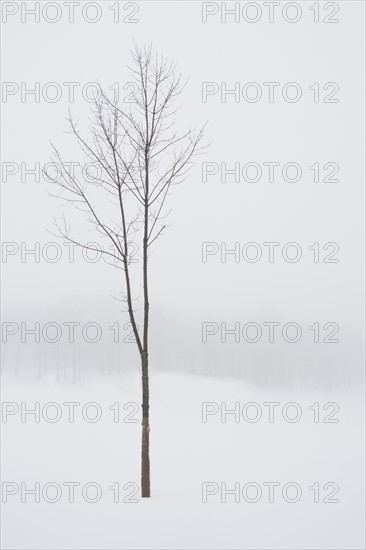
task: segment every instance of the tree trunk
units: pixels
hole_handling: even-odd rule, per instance
[[[149,434],[150,430],[149,421],[149,389],[148,366],[148,356],[146,352],[143,352],[142,357],[142,434],[141,457],[141,497],[150,497],[150,469],[149,446]]]

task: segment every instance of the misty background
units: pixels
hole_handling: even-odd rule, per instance
[[[206,141],[213,141],[206,154],[199,157],[185,183],[173,188],[169,200],[171,226],[155,244],[150,260],[151,318],[151,358],[155,368],[254,377],[257,372],[272,377],[275,362],[278,379],[286,383],[287,377],[345,383],[361,381],[363,319],[362,170],[363,131],[361,106],[362,90],[362,33],[357,32],[359,3],[342,9],[341,23],[331,25],[310,24],[307,12],[298,23],[260,21],[256,24],[220,22],[219,15],[202,24],[200,3],[141,3],[137,24],[111,24],[112,13],[103,9],[103,17],[95,25],[79,20],[72,25],[62,19],[56,24],[20,24],[14,16],[2,29],[8,53],[3,62],[3,82],[26,82],[29,88],[55,81],[63,88],[61,101],[35,103],[31,94],[22,104],[19,93],[8,97],[3,107],[3,128],[9,139],[3,145],[3,162],[25,163],[27,170],[50,161],[50,140],[58,147],[65,160],[85,164],[85,159],[66,129],[68,107],[84,128],[92,106],[82,98],[81,89],[86,83],[99,81],[106,89],[119,82],[121,97],[127,95],[122,86],[128,79],[129,50],[135,40],[138,45],[152,41],[156,51],[175,59],[183,76],[189,79],[178,118],[180,126],[198,126],[207,121]],[[19,253],[3,261],[3,321],[79,321],[80,314],[88,320],[129,321],[111,295],[118,296],[121,289],[120,273],[101,260],[94,264],[81,260],[81,250],[75,252],[75,264],[68,263],[66,246],[60,260],[50,264],[41,257],[38,265],[30,254],[22,264]],[[22,184],[20,171],[3,182],[3,242],[25,243],[29,249],[55,240],[46,230],[54,231],[53,217],[60,220],[63,212],[70,221],[73,236],[96,241],[83,216],[46,195],[54,187],[42,177],[38,184],[30,173]],[[306,328],[315,322],[336,322],[340,327],[340,343],[331,345],[301,341],[295,345],[262,342],[217,345],[219,336],[201,344],[201,323],[206,321],[234,323],[277,321],[284,323],[294,320]],[[258,183],[235,182],[232,175],[222,184],[219,174],[202,183],[202,162],[239,163],[298,162],[304,171],[299,183],[286,182],[280,175],[270,184],[265,172]],[[279,91],[271,105],[264,94],[259,103],[235,102],[232,95],[223,104],[218,93],[202,103],[202,82],[226,82],[229,90],[237,83],[256,82],[272,82],[298,82],[304,91],[302,100],[293,104],[284,101]],[[202,242],[226,243],[228,249],[253,241],[260,244],[270,241],[300,243],[304,257],[295,265],[284,261],[278,252],[274,264],[269,264],[264,253],[259,263],[235,262],[232,255],[222,264],[218,254],[202,262]],[[331,81],[340,84],[339,104],[313,103],[309,85]],[[313,263],[309,245],[331,241],[339,244],[338,264]],[[315,163],[337,162],[339,183],[315,183],[308,167]],[[99,353],[113,361],[128,352],[122,344],[117,352],[105,338],[90,351],[97,364]],[[4,348],[6,368],[32,344],[20,345],[20,335],[11,337]],[[62,338],[59,345],[41,345],[42,353],[69,353],[72,347]],[[62,82],[76,82],[74,103],[68,104],[68,90]],[[17,48],[19,25],[26,48]],[[28,353],[27,368],[38,360]]]

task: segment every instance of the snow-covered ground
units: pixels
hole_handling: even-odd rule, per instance
[[[3,403],[18,403],[20,411],[2,418],[2,478],[3,500],[10,493],[3,505],[3,524],[2,547],[9,550],[92,549],[357,549],[364,548],[363,531],[364,504],[363,453],[364,449],[362,395],[357,389],[330,391],[258,388],[242,381],[153,372],[151,376],[151,460],[152,498],[141,500],[137,491],[139,481],[140,423],[130,421],[139,418],[140,388],[138,375],[95,376],[75,384],[49,376],[33,381],[9,375],[3,377]],[[30,409],[38,401],[41,411],[39,423],[30,414],[21,422],[22,401]],[[33,488],[40,482],[40,503],[23,489]],[[221,418],[221,412],[235,408],[235,402],[239,402],[240,417],[230,414]],[[86,421],[95,417],[97,407],[84,405],[96,401],[102,416],[98,422]],[[66,482],[76,482],[73,504],[69,502],[70,487]],[[74,423],[69,422],[70,404],[76,402]],[[269,422],[270,403],[274,403],[274,420]],[[98,502],[86,502],[97,495],[97,488],[101,493]],[[43,406],[51,402],[59,403],[59,408]],[[225,486],[237,494],[228,493],[224,503]],[[211,413],[202,421],[202,408]],[[62,416],[57,422],[50,422],[56,413]],[[14,412],[14,406],[3,404],[7,411]],[[298,422],[289,421],[301,413]],[[248,421],[261,414],[257,422]],[[319,411],[319,422],[313,421]]]

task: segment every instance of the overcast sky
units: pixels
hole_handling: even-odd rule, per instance
[[[272,24],[265,6],[257,23],[248,23],[242,16],[237,24],[232,16],[222,23],[219,3],[204,8],[200,2],[140,2],[121,10],[120,17],[138,19],[138,23],[113,22],[112,2],[102,2],[99,22],[92,24],[83,20],[80,7],[75,9],[75,23],[69,23],[67,7],[61,7],[60,20],[52,24],[43,19],[34,24],[31,16],[20,12],[9,16],[1,34],[8,55],[2,60],[3,94],[3,132],[8,137],[2,148],[2,162],[22,164],[27,169],[50,162],[50,141],[54,142],[68,161],[84,162],[71,137],[65,133],[68,107],[84,124],[91,108],[81,92],[89,82],[100,81],[105,88],[118,84],[121,94],[126,95],[123,85],[128,81],[129,52],[134,40],[140,45],[152,42],[156,51],[175,59],[182,74],[190,80],[183,94],[179,125],[199,126],[207,121],[206,139],[213,142],[204,156],[198,158],[187,180],[171,193],[170,229],[157,242],[150,262],[152,311],[163,318],[188,323],[199,339],[202,321],[297,321],[307,326],[313,322],[337,322],[350,338],[348,353],[358,361],[361,349],[363,288],[363,117],[363,88],[364,78],[362,2],[343,2],[338,16],[323,11],[317,24],[307,2],[302,2],[298,23],[285,22],[281,5]],[[59,241],[63,257],[55,264],[28,255],[24,264],[19,249],[56,240],[45,231],[69,209],[47,195],[50,185],[42,177],[38,184],[30,174],[21,182],[21,167],[15,175],[9,174],[2,184],[2,238],[20,248],[3,263],[3,286],[4,318],[35,318],[51,307],[52,317],[75,316],[75,297],[98,317],[102,307],[113,319],[119,315],[119,304],[110,297],[120,291],[119,273],[101,262],[94,264],[82,260],[77,250],[75,263],[68,262],[68,249]],[[238,181],[228,174],[226,182],[220,182],[220,171],[202,181],[203,162],[243,166],[250,162],[260,164],[262,175],[258,182]],[[243,248],[250,241],[259,244],[262,256],[256,264],[228,255],[226,263],[219,260],[222,246]],[[282,259],[283,246],[294,241],[301,247],[302,259],[294,263]],[[300,166],[302,173],[298,182],[285,181],[281,174],[283,166],[291,162]],[[73,235],[84,235],[88,229],[84,218],[71,215]],[[202,242],[217,243],[216,253],[202,262]],[[28,94],[22,102],[22,90],[33,88],[38,82],[41,92],[38,103]],[[273,183],[268,181],[268,162],[281,163]],[[270,263],[265,242],[278,242],[274,263]],[[56,103],[45,99],[53,95],[48,83],[54,82],[62,97]],[[259,101],[251,102],[242,97],[256,90],[263,94]],[[222,101],[221,90],[239,88],[240,96],[229,95]],[[76,82],[74,100],[69,104],[69,87],[64,82]],[[203,83],[211,83],[211,95],[202,100]],[[334,250],[337,263],[323,263],[323,258]],[[336,182],[323,182],[337,164]],[[314,263],[314,242],[320,245],[320,263]],[[314,182],[314,162],[320,165],[320,182]],[[269,82],[276,83],[273,102],[269,101]],[[338,23],[324,24],[326,16],[340,18]],[[202,22],[202,10],[217,11]],[[289,100],[300,88],[302,96],[296,103]],[[340,251],[332,246],[323,251],[325,243],[336,243]],[[319,82],[319,102],[314,102],[316,88]],[[297,14],[290,10],[285,17],[294,18]],[[50,8],[45,17],[56,17]],[[339,102],[323,103],[326,97]],[[255,89],[245,85],[255,81]],[[246,17],[257,17],[253,10]],[[286,88],[293,81],[297,88]],[[92,9],[86,15],[94,17]]]

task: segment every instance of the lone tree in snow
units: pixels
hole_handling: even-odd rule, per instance
[[[100,238],[101,245],[83,243],[72,235],[65,217],[62,224],[55,221],[57,235],[78,246],[100,252],[105,255],[107,262],[123,271],[123,294],[141,362],[142,384],[141,497],[150,497],[149,418],[149,302],[148,271],[150,247],[162,233],[166,225],[163,221],[167,214],[164,208],[170,188],[184,179],[192,163],[193,156],[203,149],[201,142],[204,128],[179,133],[176,128],[177,99],[183,91],[184,85],[176,71],[176,65],[166,58],[153,54],[151,46],[141,48],[135,47],[131,53],[132,61],[130,86],[134,88],[133,99],[129,102],[120,102],[118,98],[109,98],[100,85],[92,104],[92,116],[90,126],[85,133],[80,131],[78,123],[69,114],[68,121],[71,132],[88,160],[98,168],[96,176],[77,175],[62,158],[58,150],[53,146],[53,158],[58,168],[58,178],[54,182],[58,189],[56,196],[68,202],[85,216]],[[139,329],[133,304],[134,298],[133,287],[142,288],[143,303],[141,308],[142,330]],[[132,267],[137,246],[140,253],[141,263]],[[103,246],[107,241],[108,247]]]

